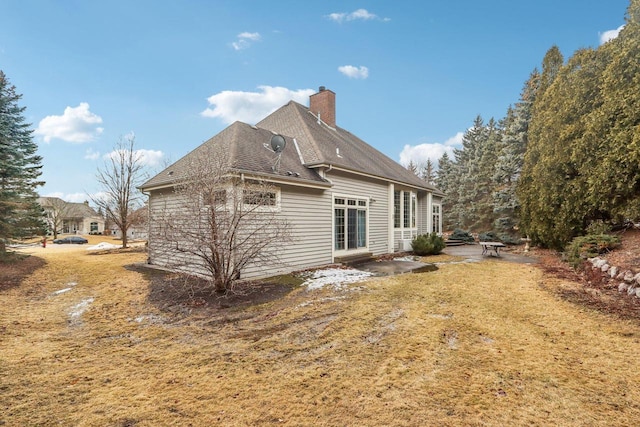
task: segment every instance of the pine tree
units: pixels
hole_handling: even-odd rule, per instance
[[[407,166],[406,165],[407,170],[411,171],[413,174],[418,175],[418,169],[417,165],[412,161],[414,160],[410,160]]]
[[[43,210],[37,202],[37,194],[36,189],[45,183],[38,180],[41,173],[41,157],[37,155],[37,145],[33,140],[30,124],[26,123],[23,114],[26,108],[17,105],[22,96],[16,93],[15,86],[11,85],[4,72],[0,70],[0,258],[6,254],[6,244],[9,239],[21,238],[44,234],[45,223]]]
[[[479,115],[474,121],[473,126],[463,135],[462,148],[454,150],[455,164],[456,173],[452,176],[452,191],[448,194],[449,216],[457,228],[470,229],[478,231],[490,229],[493,221],[493,180],[494,168],[497,157],[497,149],[501,130],[493,118],[485,125],[483,120]]]
[[[539,85],[540,73],[535,69],[524,85],[519,101],[513,108],[509,108],[502,124],[503,129],[502,136],[498,149],[499,153],[494,173],[493,209],[496,216],[494,227],[498,232],[507,234],[516,237],[516,228],[518,224],[518,215],[520,204],[516,193],[517,185],[521,173],[528,142],[528,130],[534,101]]]
[[[427,160],[422,166],[420,172],[420,177],[428,184],[434,184],[435,180],[435,173],[433,164],[431,160],[432,159],[427,159]]]
[[[457,227],[456,219],[452,213],[453,200],[457,200],[457,194],[454,182],[456,175],[455,173],[456,167],[455,163],[450,158],[446,151],[439,160],[438,163],[438,169],[436,173],[435,183],[437,188],[444,192],[445,196],[443,199],[443,212],[447,212],[443,217],[443,227],[446,229],[452,229]]]

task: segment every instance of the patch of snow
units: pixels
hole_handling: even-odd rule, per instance
[[[52,295],[54,296],[59,295],[63,293],[67,292],[73,289],[77,284],[77,282],[70,282],[66,284],[68,287],[53,292]]]
[[[99,243],[99,244],[87,247],[86,250],[100,250],[117,249],[121,247],[121,245],[116,245],[111,243],[105,242],[104,242]]]
[[[403,256],[405,257],[401,257],[393,258],[393,261],[410,262],[414,262],[419,260],[419,258],[414,256]]]
[[[325,286],[329,286],[331,285],[338,289],[344,284],[353,283],[365,280],[373,275],[372,273],[351,268],[347,269],[331,268],[327,269],[317,270],[311,273],[310,277],[302,284],[310,289],[319,289]]]
[[[161,316],[153,314],[148,314],[150,315],[142,315],[137,317],[132,320],[137,323],[141,323],[145,322],[153,324],[160,324],[165,322],[165,319]]]
[[[72,318],[77,318],[81,316],[88,308],[91,303],[93,303],[94,299],[93,297],[90,297],[83,300],[79,303],[72,307],[72,308],[69,312],[69,316]]]

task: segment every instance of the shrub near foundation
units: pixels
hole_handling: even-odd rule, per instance
[[[440,253],[445,247],[445,242],[443,238],[434,233],[417,236],[412,242],[411,244],[413,251],[416,255],[424,256],[429,255],[435,255]]]

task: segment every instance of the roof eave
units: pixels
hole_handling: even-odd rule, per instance
[[[322,167],[327,168],[331,170],[337,170],[355,174],[389,182],[395,184],[397,184],[409,187],[420,189],[431,192],[435,195],[440,195],[444,196],[444,193],[427,185],[421,186],[403,181],[397,180],[391,178],[385,177],[379,175],[368,173],[353,169],[342,166],[337,166],[333,164],[324,162],[319,162],[304,165],[310,168],[318,168]]]
[[[272,174],[262,173],[250,170],[240,169],[234,169],[233,173],[229,174],[229,177],[233,176],[238,177],[245,175],[251,177],[264,179],[269,182],[309,188],[324,189],[331,188],[332,184],[329,182],[314,181],[303,178],[292,178],[270,175]],[[144,186],[136,187],[144,192],[156,191],[157,190],[172,188],[178,183],[175,182],[169,182],[150,186]]]

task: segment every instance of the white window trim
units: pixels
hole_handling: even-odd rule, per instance
[[[333,193],[332,196],[331,220],[332,218],[331,237],[332,235],[331,244],[333,257],[337,256],[341,256],[363,252],[368,252],[370,243],[370,208],[371,202],[370,197],[357,196],[339,193]],[[348,249],[347,236],[346,213],[345,216],[345,249],[336,249],[335,222],[335,209],[343,207],[348,210],[349,206],[360,210],[364,208],[366,213],[366,246],[353,249]],[[336,205],[335,200],[337,198],[345,199],[345,204]],[[348,205],[347,199],[356,200],[356,205]],[[366,201],[366,207],[358,206],[357,201]]]
[[[442,205],[441,203],[437,203],[433,202],[431,208],[431,228],[430,232],[433,232],[434,225],[433,221],[434,219],[435,213],[433,212],[435,207],[438,207],[438,221],[436,234],[441,235],[442,233]]]
[[[251,207],[246,209],[255,212],[281,212],[281,187],[272,186],[266,191],[275,193],[275,206],[266,206],[246,204],[244,202],[244,191],[265,191],[265,189],[259,186],[245,185],[241,187],[242,192],[241,196],[243,209],[247,206]],[[227,198],[227,202],[229,202],[229,198]]]
[[[395,227],[395,217],[392,221],[392,225],[394,226],[394,230],[399,231],[409,230],[410,231],[417,231],[419,222],[418,213],[418,204],[417,193],[413,190],[395,187],[392,193],[392,216],[395,215],[395,193],[396,191],[400,193],[400,204],[399,221],[400,227]],[[409,193],[409,227],[405,227],[404,224],[405,200],[404,202],[405,193]],[[412,213],[412,203],[414,199],[416,204],[415,213]]]

